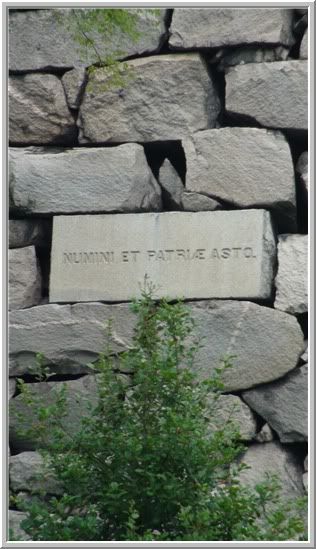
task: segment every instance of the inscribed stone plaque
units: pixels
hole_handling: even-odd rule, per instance
[[[139,296],[145,277],[156,285],[156,297],[183,298],[226,298],[257,299],[270,298],[276,249],[269,212],[262,210],[239,210],[235,211],[196,212],[173,212],[159,213],[58,216],[54,218],[50,286],[50,302],[103,301],[124,301]]]

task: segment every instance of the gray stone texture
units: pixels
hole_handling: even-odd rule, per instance
[[[292,45],[294,41],[292,30],[293,10],[289,9],[231,8],[225,7],[221,8],[200,9],[184,8],[174,8],[170,30],[169,46],[174,49],[211,48],[216,47],[255,43]]]
[[[20,309],[36,305],[41,301],[41,274],[34,246],[31,246],[23,248],[9,250],[9,310]]]
[[[308,29],[306,29],[301,43],[300,46],[300,55],[299,53],[300,59],[308,59]]]
[[[268,424],[266,423],[265,423],[260,431],[256,436],[255,439],[257,442],[264,443],[270,442],[274,439],[274,435],[272,430]]]
[[[300,358],[304,363],[307,363],[308,361],[308,353],[309,355],[308,346],[308,340],[305,340],[304,343],[305,349],[303,353]]]
[[[208,130],[198,132],[190,138],[183,141],[187,167],[186,178],[186,190],[203,193],[215,199],[227,201],[239,207],[265,207],[280,210],[291,220],[291,224],[295,223],[296,213],[295,182],[293,164],[289,145],[281,133],[263,129],[234,127]]]
[[[143,147],[136,144],[125,144],[117,147],[105,148],[77,148],[65,150],[34,149],[29,150],[11,149],[10,164],[10,185],[11,207],[18,210],[34,214],[69,213],[76,212],[118,212],[158,210],[161,208],[161,190],[147,163]]]
[[[230,113],[248,116],[263,126],[274,128],[295,129],[308,129],[308,67],[306,61],[297,60],[268,63],[251,63],[230,68],[226,74],[226,110]]]
[[[202,340],[203,346],[197,351],[194,367],[201,379],[207,379],[215,368],[218,368],[225,357],[234,356],[230,361],[233,366],[224,372],[223,379],[225,386],[225,392],[237,391],[248,388],[280,378],[296,366],[303,347],[303,334],[296,318],[285,313],[249,302],[241,301],[228,301],[212,300],[189,304],[196,327],[195,332]]]
[[[16,380],[14,378],[10,378],[9,380],[8,389],[8,394],[10,400],[14,395],[16,390]]]
[[[276,288],[276,293],[274,305],[275,308],[292,314],[300,313],[306,313],[308,310],[308,235],[294,234],[278,235],[278,270],[275,282]]]
[[[308,151],[304,151],[300,156],[298,160],[295,168],[297,173],[298,174],[301,185],[306,193],[308,193],[309,186],[308,177]]]
[[[66,434],[72,435],[80,429],[82,418],[87,417],[90,413],[90,404],[93,408],[97,403],[97,382],[94,375],[86,375],[77,380],[62,382],[41,382],[32,384],[28,384],[28,388],[33,397],[35,403],[32,410],[22,399],[20,394],[10,401],[10,417],[9,434],[11,447],[20,452],[36,450],[47,445],[50,440],[50,429],[45,430],[42,437],[34,437],[29,430],[31,427],[35,428],[38,423],[37,414],[36,410],[38,406],[42,406],[45,401],[45,406],[53,404],[56,400],[58,394],[65,385],[66,389],[66,400],[67,412],[61,421],[61,426],[64,430]]]
[[[15,220],[9,220],[9,248],[20,248],[29,246],[33,245],[38,246],[44,246],[47,244],[46,225],[44,221],[25,219],[19,219]]]
[[[308,454],[307,454],[304,460],[304,470],[305,472],[308,471]]]
[[[10,314],[9,363],[10,375],[22,375],[30,371],[35,363],[36,353],[40,351],[44,354],[46,363],[52,366],[52,370],[58,373],[75,374],[87,371],[86,364],[97,360],[98,354],[106,348],[106,324],[112,318],[112,335],[110,339],[110,344],[114,354],[126,350],[130,344],[136,318],[127,304],[110,305],[99,303],[78,303],[73,305],[63,305],[47,304],[21,311],[15,311]]]
[[[21,492],[38,493],[44,492],[50,494],[57,494],[61,493],[61,488],[56,478],[52,473],[49,463],[37,452],[33,452],[23,452],[13,456],[11,456],[9,464],[10,487],[13,492],[17,493]]]
[[[164,201],[172,207],[179,209],[181,205],[182,194],[184,190],[184,186],[182,181],[176,170],[168,159],[165,159],[159,171],[158,181],[162,188],[163,192],[163,197]]]
[[[91,48],[83,51],[73,37],[73,32],[67,28],[68,23],[67,18],[68,10],[44,9],[38,10],[18,10],[9,16],[9,68],[13,71],[32,71],[42,69],[48,70],[53,69],[70,69],[74,67],[83,67],[88,66],[98,61],[96,52]],[[119,56],[128,56],[137,54],[152,53],[156,52],[159,48],[166,30],[164,20],[166,10],[162,9],[160,15],[151,10],[146,10],[138,15],[137,29],[141,34],[136,41],[131,40],[126,34],[122,36],[120,32],[109,41],[105,41],[103,36],[97,34],[93,36],[98,51],[102,58],[120,51]],[[69,16],[73,21],[73,16]]]
[[[276,441],[264,444],[254,444],[250,446],[240,461],[251,467],[241,472],[240,479],[242,483],[253,487],[257,484],[266,480],[265,473],[278,475],[281,486],[281,495],[288,500],[297,498],[304,494],[302,479],[302,467],[292,450]]]
[[[212,410],[208,426],[211,432],[215,429],[223,429],[225,425],[231,422],[238,430],[240,435],[240,439],[246,441],[252,440],[255,437],[257,429],[257,424],[255,416],[251,409],[236,395],[221,395],[213,402],[211,402],[211,408]]]
[[[200,55],[192,54],[166,55],[133,60],[128,62],[129,71],[126,83],[122,89],[106,89],[107,79],[102,69],[95,72],[88,83],[90,91],[86,90],[79,114],[79,143],[121,142],[130,141],[144,142],[162,140],[178,140],[199,130],[213,127],[220,111],[220,100],[212,80]]]
[[[240,47],[232,51],[224,49],[219,51],[214,57],[212,61],[220,60],[219,65],[219,70],[225,70],[225,68],[242,64],[251,63],[259,63],[266,62],[283,61],[287,59],[289,55],[289,49],[282,46],[266,48],[259,48],[255,46],[251,46],[246,48]]]
[[[184,191],[182,195],[182,207],[184,211],[190,211],[194,212],[203,211],[212,211],[217,210],[223,208],[219,201],[213,199],[208,196],[199,193],[193,192],[188,192]]]
[[[10,143],[18,145],[25,145],[60,144],[64,145],[73,143],[76,138],[76,128],[74,120],[68,108],[62,83],[56,76],[48,74],[27,74],[9,77],[9,137]]]
[[[21,527],[21,522],[27,518],[27,514],[23,512],[19,511],[11,510],[10,508],[9,513],[9,534],[8,539],[11,541],[31,541],[31,538],[25,532]]]
[[[249,406],[265,419],[269,424],[277,433],[282,443],[288,443],[307,440],[308,436],[308,369],[306,364],[301,367],[296,369],[281,379],[272,383],[244,392],[242,396]]]
[[[302,476],[303,485],[304,485],[305,492],[308,492],[308,472],[304,472]]]
[[[86,72],[84,68],[77,68],[66,72],[63,76],[61,80],[63,85],[66,96],[68,107],[75,110],[79,108],[82,97],[84,90],[84,86],[87,79]]]

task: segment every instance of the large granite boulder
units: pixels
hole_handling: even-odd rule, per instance
[[[308,130],[308,67],[306,61],[292,60],[283,62],[265,63],[251,63],[230,68],[226,74],[226,110],[230,113],[250,117],[262,126],[273,128]]]
[[[281,133],[263,129],[234,127],[230,128],[212,129],[198,132],[189,138],[183,141],[187,167],[186,178],[186,190],[205,194],[216,200],[223,200],[239,207],[266,207],[281,211],[288,225],[295,227],[296,213],[295,181],[293,164],[289,145]]]
[[[47,225],[43,220],[25,219],[15,219],[9,221],[9,248],[20,248],[33,245],[38,246],[43,246],[48,245],[48,239],[46,229],[48,229]]]
[[[220,111],[220,102],[217,91],[205,64],[199,54],[174,55],[170,54],[133,60],[127,63],[128,69],[123,86],[113,88],[108,86],[109,79],[103,69],[95,71],[91,77],[80,108],[78,122],[80,143],[101,143],[110,142],[117,143],[129,141],[144,142],[162,140],[178,140],[199,130],[213,127]]]
[[[9,21],[9,67],[11,71],[23,71],[67,69],[75,67],[88,66],[98,61],[98,54],[103,58],[116,52],[119,57],[124,57],[138,54],[153,53],[159,49],[166,33],[165,16],[166,9],[157,10],[147,9],[137,11],[131,10],[137,17],[136,27],[139,34],[136,40],[132,40],[127,33],[115,33],[108,41],[104,35],[97,33],[92,34],[97,51],[93,47],[87,48],[82,48],[74,37],[75,26],[74,17],[68,9],[55,9],[18,10],[10,14]]]
[[[275,282],[276,286],[276,295],[274,305],[275,308],[292,314],[299,313],[299,314],[308,312],[308,235],[303,235],[297,234],[293,235],[292,234],[278,235],[278,269]]]
[[[252,440],[255,437],[257,429],[257,423],[255,415],[251,409],[237,395],[221,395],[214,400],[211,400],[211,408],[212,412],[209,418],[208,429],[210,433],[218,429],[222,429],[231,424],[233,428],[238,430],[241,440],[248,441]]]
[[[56,76],[48,74],[27,74],[9,77],[9,142],[16,145],[26,145],[56,144],[69,145],[75,143],[77,132],[74,119],[68,108],[64,91],[61,81]]]
[[[173,49],[211,48],[223,46],[230,46],[244,44],[276,44],[291,45],[295,42],[292,31],[293,9],[277,9],[248,8],[204,8],[199,9],[193,8],[174,8],[170,30],[169,46]]]
[[[83,148],[50,150],[37,148],[28,150],[10,149],[10,186],[11,208],[30,214],[41,214],[87,212],[130,212],[154,210],[161,210],[161,190],[147,163],[143,147],[137,144],[125,144],[117,147],[105,148]]]
[[[10,314],[9,368],[11,376],[24,374],[31,371],[35,364],[36,355],[39,351],[44,355],[46,364],[52,365],[52,369],[58,373],[75,374],[87,371],[87,363],[97,360],[98,354],[105,350],[107,337],[106,328],[108,321],[112,320],[112,333],[110,339],[110,345],[114,353],[125,351],[130,346],[136,319],[128,304],[109,305],[100,303],[79,303],[72,305],[64,305],[48,304],[21,311],[15,311]]]
[[[308,368],[306,364],[303,367],[297,368],[279,380],[250,390],[243,393],[243,398],[251,408],[266,420],[269,424],[278,434],[281,442],[289,443],[299,441],[304,441],[308,439]]]
[[[209,378],[213,371],[221,365],[221,360],[233,356],[230,360],[232,367],[225,370],[223,374],[223,380],[226,392],[233,392],[248,388],[280,378],[296,366],[304,346],[303,334],[296,318],[290,315],[246,301],[212,300],[189,304],[195,324],[195,333],[201,340],[201,346],[198,350],[195,359],[194,368],[201,380]]]
[[[41,297],[41,273],[34,246],[31,246],[23,248],[9,250],[9,310],[21,309],[39,304]]]
[[[166,204],[171,209],[180,209],[182,201],[182,197],[184,190],[184,186],[182,181],[179,175],[173,166],[167,158],[165,160],[159,170],[158,181],[162,188],[163,194],[163,199]]]
[[[272,475],[277,475],[281,485],[281,495],[287,500],[291,500],[304,495],[302,476],[302,466],[295,454],[291,449],[281,445],[278,441],[263,444],[257,443],[250,446],[242,458],[241,461],[251,468],[242,471],[240,475],[240,479],[243,484],[254,487],[257,484],[263,482],[266,478],[265,474]]]
[[[27,518],[27,514],[23,512],[9,509],[9,532],[8,541],[29,541],[32,539],[24,531],[21,526],[22,521]]]
[[[46,382],[32,383],[28,384],[28,389],[33,398],[33,402],[32,406],[27,405],[21,394],[10,400],[10,423],[9,428],[10,446],[19,452],[30,451],[46,446],[51,440],[51,431],[48,422],[47,429],[40,429],[41,435],[40,437],[38,428],[39,422],[37,414],[39,407],[51,405],[55,403],[61,390],[65,390],[66,407],[67,411],[65,415],[61,418],[60,427],[70,436],[76,432],[81,428],[81,420],[91,414],[91,407],[96,406],[98,400],[97,393],[97,383],[96,376],[92,375],[88,375],[75,380],[63,382]],[[30,429],[34,429],[33,433]]]
[[[52,472],[48,462],[37,452],[33,452],[23,452],[13,456],[11,456],[9,464],[10,486],[13,492],[17,493],[21,492],[58,494],[62,491],[60,485]]]

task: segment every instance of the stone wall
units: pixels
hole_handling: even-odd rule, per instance
[[[89,76],[87,68],[97,61],[92,53],[83,60],[72,37],[54,15],[56,10],[11,10],[9,35],[10,201],[9,246],[10,366],[10,486],[13,493],[28,496],[37,487],[33,476],[42,464],[34,442],[20,435],[14,410],[24,411],[14,378],[20,376],[38,392],[45,392],[47,399],[55,384],[65,381],[69,388],[70,416],[65,423],[66,429],[75,429],[82,411],[77,396],[95,395],[95,380],[85,365],[96,359],[103,343],[103,322],[113,317],[113,345],[115,353],[128,348],[135,320],[126,303],[48,303],[53,216],[64,214],[107,214],[175,211],[198,212],[226,211],[228,221],[235,210],[267,210],[271,216],[277,243],[277,259],[267,293],[256,298],[187,301],[205,343],[197,358],[198,375],[208,376],[211,364],[216,367],[221,356],[235,354],[236,366],[226,375],[227,392],[221,396],[219,413],[225,418],[233,411],[248,447],[244,460],[252,466],[251,472],[244,472],[246,482],[258,480],[264,471],[272,469],[281,476],[285,495],[303,493],[307,486],[307,249],[308,181],[307,148],[307,10],[252,8],[180,8],[162,11],[160,20],[151,13],[138,19],[142,37],[137,44],[126,40],[123,46],[132,77],[122,88],[109,87],[101,69]],[[31,369],[37,352],[41,350],[55,374],[49,383],[35,383]],[[22,515],[18,508],[12,509],[12,525],[17,528]],[[58,492],[58,485],[48,478],[48,492]]]

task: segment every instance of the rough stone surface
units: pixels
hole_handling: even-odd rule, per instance
[[[27,74],[9,77],[9,139],[12,144],[26,145],[57,144],[70,145],[76,138],[76,128],[74,120],[68,108],[62,83],[56,76],[47,74]]]
[[[304,343],[305,349],[303,353],[300,358],[301,360],[302,361],[306,363],[308,362],[308,353],[309,355],[308,348],[308,340],[305,340]]]
[[[274,441],[266,444],[254,444],[250,446],[242,458],[241,461],[251,467],[241,472],[240,479],[243,484],[253,486],[265,480],[265,473],[277,474],[280,480],[281,486],[281,494],[287,499],[294,499],[304,494],[302,479],[302,468],[295,455],[292,451],[278,442]]]
[[[196,212],[201,211],[212,211],[223,208],[219,201],[213,199],[208,196],[198,193],[192,192],[188,192],[184,191],[182,195],[182,206],[183,210],[188,211]]]
[[[275,243],[269,211],[264,210],[201,212],[196,213],[182,212],[167,212],[136,215],[58,216],[54,217],[49,296],[50,302],[105,301],[127,301],[140,296],[145,277],[155,285],[155,297],[180,298],[242,298],[267,299],[271,297],[275,258]]]
[[[220,103],[216,89],[199,54],[185,54],[181,55],[166,55],[139,59],[128,62],[130,76],[123,89],[105,89],[107,80],[103,70],[96,71],[91,79],[90,85],[91,91],[86,91],[79,113],[78,124],[80,129],[79,136],[79,143],[121,142],[130,141],[144,142],[162,140],[178,140],[199,130],[214,127],[220,108]]]
[[[251,410],[238,396],[232,395],[220,395],[216,401],[212,405],[212,412],[211,421],[209,425],[210,430],[221,428],[228,422],[233,422],[239,431],[241,440],[250,440],[254,438],[256,434],[257,426],[255,415]]]
[[[48,464],[46,464],[41,455],[37,452],[24,452],[10,457],[9,473],[10,477],[10,488],[17,493],[21,491],[36,493],[43,491],[50,494],[56,494],[60,493],[60,487],[57,480],[51,472]]]
[[[304,470],[305,472],[308,471],[308,456],[307,454],[304,460]]]
[[[13,541],[18,539],[20,541],[27,541],[31,540],[31,539],[20,526],[21,522],[26,518],[27,518],[27,514],[23,512],[13,510],[9,510],[9,541],[12,537],[10,534],[10,529],[13,534]]]
[[[292,30],[293,10],[288,9],[226,8],[195,9],[189,8],[175,8],[173,12],[169,41],[170,47],[174,49],[205,48],[255,43],[292,45],[294,41]]]
[[[9,390],[8,395],[9,393],[9,399],[10,399],[14,396],[16,389],[16,380],[14,378],[10,378],[9,381]]]
[[[27,150],[11,149],[10,166],[10,185],[11,207],[29,213],[41,214],[83,212],[118,212],[158,210],[161,208],[161,190],[147,163],[143,147],[136,144],[125,144],[117,147],[105,148],[78,148],[67,150],[60,150],[37,149]]]
[[[286,443],[307,440],[308,436],[308,370],[306,364],[301,367],[296,369],[281,379],[271,384],[264,385],[243,393],[243,398],[251,408],[264,418],[277,433],[281,441]]]
[[[203,193],[215,199],[224,200],[240,207],[266,207],[284,210],[288,217],[295,219],[296,215],[295,180],[290,148],[287,142],[281,133],[257,128],[228,128],[214,129],[202,131],[183,141],[186,158],[187,169],[186,176],[186,190]]]
[[[62,305],[49,304],[31,308],[27,310],[11,312],[9,320],[10,326],[9,355],[10,359],[10,375],[21,375],[30,371],[35,362],[36,353],[40,351],[44,354],[46,362],[52,366],[52,370],[58,373],[75,374],[87,371],[86,364],[97,360],[98,354],[105,349],[106,341],[106,324],[112,318],[112,335],[110,343],[114,353],[126,350],[130,344],[136,317],[126,304],[109,305],[98,303],[79,303],[72,305]]]
[[[196,323],[196,334],[202,339],[203,345],[197,354],[194,367],[201,379],[209,378],[212,371],[220,365],[221,360],[232,355],[236,357],[231,360],[233,366],[224,373],[223,380],[225,384],[225,391],[230,392],[248,388],[280,378],[296,366],[303,347],[303,334],[296,318],[285,313],[249,302],[241,301],[228,301],[212,300],[190,304],[192,315]]]
[[[39,303],[41,298],[41,276],[34,246],[30,246],[23,248],[9,250],[9,308],[10,310],[30,307]]]
[[[300,46],[300,59],[308,59],[308,29],[306,29]]]
[[[292,60],[283,62],[267,63],[251,63],[234,67],[228,70],[226,74],[226,108],[228,112],[248,116],[264,126],[273,128],[308,129],[308,80],[307,75],[308,69],[306,61]]]
[[[296,165],[296,171],[299,176],[299,179],[305,191],[308,193],[309,184],[308,181],[308,153],[309,152],[305,151],[300,156]]]
[[[80,103],[84,89],[84,85],[87,78],[86,73],[84,68],[79,68],[77,69],[73,69],[65,73],[62,78],[62,82],[65,92],[68,106],[72,109],[79,109]]]
[[[308,492],[308,472],[304,472],[302,476],[302,479],[305,491]]]
[[[278,270],[275,283],[276,285],[276,295],[274,305],[275,308],[292,314],[299,313],[304,313],[308,311],[308,235],[278,235]]]
[[[232,51],[223,49],[216,53],[212,61],[213,62],[220,60],[218,69],[223,70],[227,67],[249,63],[259,63],[266,62],[283,61],[287,59],[289,55],[289,49],[281,46],[274,48],[259,48],[254,46],[245,48],[241,47]]]
[[[46,236],[45,225],[43,221],[32,220],[22,219],[17,220],[9,220],[9,248],[18,248],[30,246],[32,245],[41,246],[45,245],[47,242]]]
[[[42,69],[69,69],[75,67],[88,66],[98,61],[96,53],[91,47],[89,51],[81,51],[71,32],[67,28],[67,10],[46,9],[36,10],[19,10],[9,15],[9,69],[15,71],[30,71]],[[154,52],[158,50],[166,30],[164,20],[166,10],[162,9],[160,17],[150,10],[146,10],[138,16],[137,28],[140,33],[139,39],[134,43],[128,36],[111,36],[111,44],[105,42],[104,38],[99,35],[94,35],[95,44],[100,55],[104,57],[120,50],[122,56],[127,56]]]
[[[36,400],[36,396],[44,399],[45,405],[49,405],[55,402],[58,393],[65,384],[66,387],[67,414],[62,419],[62,426],[66,433],[73,434],[80,428],[80,423],[81,419],[89,415],[89,404],[93,406],[97,405],[97,382],[94,375],[86,375],[77,380],[67,381],[63,383],[55,382],[42,382],[28,385],[29,390]],[[33,439],[30,433],[25,432],[32,426],[35,426],[37,421],[35,409],[31,412],[28,406],[21,400],[21,396],[19,395],[10,401],[10,417],[9,434],[11,447],[18,451],[31,451],[46,445],[45,440]],[[49,432],[47,432],[47,443],[49,439]],[[20,418],[17,414],[21,414]]]
[[[273,432],[268,424],[266,422],[258,434],[256,435],[255,439],[257,442],[264,443],[270,442],[274,439],[274,435]]]
[[[180,177],[177,172],[168,159],[166,159],[162,165],[159,171],[159,175],[158,179],[161,186],[164,192],[166,204],[167,203],[177,208],[181,207],[181,200],[184,189],[184,186]]]

